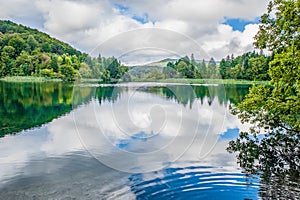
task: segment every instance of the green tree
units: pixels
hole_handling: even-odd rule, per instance
[[[299,46],[300,37],[299,32],[299,27],[300,21],[299,10],[300,4],[299,0],[271,0],[268,6],[268,11],[261,18],[261,22],[260,29],[258,33],[255,37],[256,41],[254,42],[255,46],[261,49],[265,49],[266,48],[275,53],[278,53],[285,50],[287,48],[293,46]],[[275,11],[275,17],[271,16],[274,15],[273,11]]]
[[[52,71],[55,72],[57,73],[59,68],[58,64],[58,60],[57,56],[52,56],[51,58],[50,65],[50,69],[54,70]]]
[[[27,39],[27,43],[29,47],[30,51],[32,51],[36,48],[37,48],[39,44],[34,37],[35,36],[29,35]]]
[[[220,63],[220,74],[223,79],[229,78],[227,76],[226,70],[227,72],[227,64],[225,60],[226,59],[222,59]]]
[[[34,71],[34,67],[33,67],[31,59],[28,53],[24,51],[23,51],[20,56],[17,57],[16,62],[15,69],[11,69],[14,71],[13,75],[23,75],[27,76],[31,75]]]
[[[173,78],[177,77],[177,73],[173,67],[170,67],[169,63],[172,63],[170,62],[169,61],[168,66],[163,68],[163,73],[165,78]],[[174,63],[170,64],[173,65],[173,64]]]
[[[174,69],[175,67],[175,66],[173,62],[168,62],[167,65],[167,67],[169,67]]]
[[[191,64],[195,66],[197,65],[197,63],[194,57],[194,54],[191,54]]]
[[[106,65],[107,65],[106,70],[108,70],[110,75],[110,79],[114,79],[116,80],[122,78],[122,76],[126,73],[126,69],[122,67],[117,59],[113,58],[109,59],[108,58]]]
[[[64,64],[60,66],[60,73],[62,76],[63,80],[70,81],[76,80],[74,79],[76,78],[78,73],[77,72],[71,65],[67,64]]]
[[[199,73],[197,68],[192,62],[189,58],[190,57],[186,56],[180,59],[174,64],[170,62],[167,65],[167,67],[173,68],[178,72],[178,76],[180,76],[186,78],[196,78],[197,74]],[[192,55],[192,57],[195,63],[197,62],[195,60]]]
[[[261,56],[253,58],[250,58],[249,63],[250,61],[250,68],[246,69],[247,74],[247,78],[251,80],[268,80],[269,78],[268,74],[266,73],[268,70],[268,61],[262,54]]]
[[[80,68],[79,71],[79,77],[82,78],[91,78],[92,76],[92,72],[88,65],[86,63],[82,63]]]
[[[15,55],[15,48],[11,46],[6,46],[2,49],[1,56],[1,63],[0,67],[1,67],[0,71],[0,75],[3,76],[11,75],[10,74],[11,69],[14,67],[15,62],[13,58]]]
[[[81,66],[81,62],[80,61],[76,55],[73,55],[72,57],[71,55],[71,59],[74,69],[79,70],[80,66]]]
[[[110,78],[114,79],[118,79],[121,78],[120,73],[119,65],[118,61],[114,59],[108,66],[107,69],[108,70],[110,71]]]
[[[24,40],[18,35],[14,37],[12,37],[8,43],[8,45],[14,47],[16,55],[15,53],[15,57],[19,55],[20,55],[20,53],[24,50],[26,50],[28,46]]]
[[[148,73],[146,78],[148,79],[155,80],[163,79],[164,77],[163,73],[157,69],[152,69],[149,74]]]
[[[237,114],[242,122],[248,122],[253,125],[248,132],[242,132],[237,140],[230,142],[228,150],[231,152],[238,152],[238,159],[241,166],[249,171],[262,171],[266,178],[272,175],[288,174],[293,178],[299,179],[300,165],[300,151],[299,147],[300,137],[300,59],[299,31],[300,17],[299,11],[300,1],[286,0],[272,0],[269,5],[267,14],[262,16],[262,24],[259,31],[256,36],[256,40],[255,45],[260,48],[266,47],[274,53],[274,58],[269,64],[269,71],[271,87],[263,85],[252,87],[249,93],[243,102],[233,109],[233,113]],[[257,136],[264,132],[263,139]],[[275,17],[272,16],[275,12]]]
[[[199,62],[199,74],[201,78],[208,78],[207,73],[207,68],[204,58],[200,64]]]
[[[183,76],[185,78],[189,78],[190,74],[189,72],[188,65],[182,60],[178,62],[178,65],[177,63],[175,68],[177,72],[178,71],[182,77]]]
[[[10,46],[4,46],[3,50],[2,48],[2,53],[5,53],[10,59],[15,57],[16,51],[14,47]]]
[[[52,48],[51,50],[51,47],[49,43],[43,43],[41,46],[42,53],[43,52],[51,52]]]
[[[217,76],[217,66],[215,61],[214,58],[211,58],[208,64],[207,68],[208,74],[210,78],[216,78]]]

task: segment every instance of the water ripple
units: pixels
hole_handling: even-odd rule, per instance
[[[240,172],[233,173],[226,172],[226,169],[222,168],[197,166],[187,166],[189,167],[170,168],[151,173],[143,174],[135,174],[130,176],[129,180],[131,187],[131,192],[135,194],[137,199],[258,199],[259,181],[258,177],[248,177],[247,175]]]

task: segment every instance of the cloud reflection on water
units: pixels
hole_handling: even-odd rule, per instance
[[[105,164],[116,168],[122,171],[131,171],[136,172],[156,170],[169,165],[174,161],[181,162],[201,162],[208,166],[236,166],[234,155],[228,154],[225,149],[229,140],[223,139],[219,141],[219,136],[229,129],[242,128],[239,120],[228,112],[228,106],[219,103],[217,98],[209,105],[207,96],[203,100],[195,99],[189,107],[156,93],[152,93],[144,90],[127,89],[123,89],[115,103],[105,100],[100,104],[96,98],[84,105],[77,108],[67,115],[59,118],[40,128],[24,131],[20,134],[13,136],[6,136],[0,140],[0,152],[1,166],[0,179],[3,184],[12,177],[25,176],[33,176],[38,173],[59,171],[66,163],[69,158],[87,150],[94,156]],[[33,163],[38,162],[42,163],[49,158],[66,158],[65,162],[61,161],[57,164],[32,168]],[[75,119],[77,130],[73,123]],[[132,111],[128,115],[127,110]]]

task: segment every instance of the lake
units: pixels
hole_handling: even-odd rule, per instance
[[[230,113],[229,104],[236,104],[242,100],[248,92],[250,85],[203,85],[144,83],[128,83],[112,85],[72,83],[16,83],[0,82],[0,128],[0,199],[262,199],[270,197],[270,192],[279,189],[283,197],[295,197],[299,190],[297,185],[283,187],[262,182],[259,176],[245,173],[238,165],[234,154],[229,154],[226,150],[229,141],[238,137],[239,131],[248,129],[248,125],[242,124],[237,117]]]

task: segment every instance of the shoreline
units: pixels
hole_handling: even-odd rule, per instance
[[[37,82],[62,82],[62,79],[56,78],[41,77],[27,76],[6,76],[8,77],[4,77],[0,78],[0,81],[7,82],[18,82],[22,83],[33,82],[33,83],[35,82],[39,83]]]
[[[173,79],[157,79],[159,80],[151,79],[146,80],[144,79],[136,79],[131,81],[127,81],[128,82],[137,82],[135,83],[144,82],[167,83],[188,84],[246,84],[250,85],[257,84],[264,84],[268,85],[270,81],[254,81],[238,79],[189,79],[179,78],[175,78]],[[55,78],[42,77],[26,76],[10,76],[6,77],[0,78],[0,81],[9,82],[17,82],[21,83],[32,82],[65,82],[61,79]],[[111,84],[126,83],[126,81],[119,80],[121,81],[105,82],[104,82],[100,79],[78,79],[73,82],[92,83],[106,83]]]

